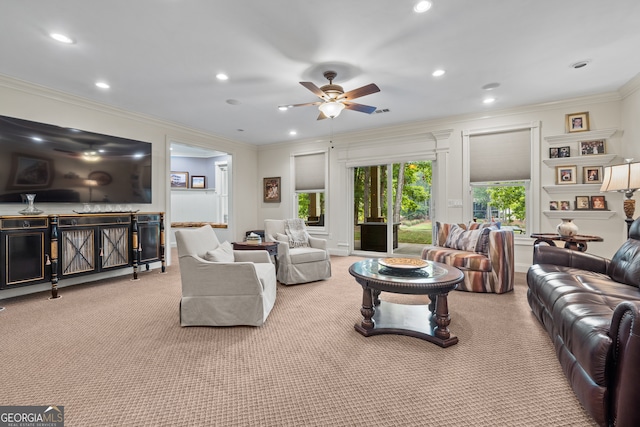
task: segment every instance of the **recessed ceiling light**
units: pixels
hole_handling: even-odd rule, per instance
[[[283,106],[279,106],[278,109],[281,111],[287,111],[289,107],[287,106],[281,105]]]
[[[495,83],[490,83],[483,86],[482,87],[483,90],[492,90],[497,88],[500,87],[500,83],[494,82]]]
[[[63,34],[57,33],[50,33],[50,37],[59,42],[67,44],[73,44],[75,41],[71,38]]]
[[[572,68],[577,69],[582,68],[588,65],[590,61],[591,60],[584,60],[571,64],[571,66]]]
[[[424,0],[416,3],[414,7],[414,11],[417,13],[423,13],[427,11],[432,7],[432,3],[429,1]]]
[[[495,102],[497,100],[494,98],[485,98],[483,101],[484,104],[490,104]]]
[[[289,135],[293,136],[297,135],[297,131],[293,130],[291,130],[290,132],[289,130]]]
[[[432,74],[433,77],[439,77],[444,75],[445,74],[445,70],[441,69],[437,69],[439,70],[435,70]]]
[[[223,81],[225,81],[229,79],[229,76],[226,74],[222,73],[218,73],[216,76],[217,79]]]
[[[109,84],[105,82],[100,81],[95,83],[96,86],[102,89],[109,89],[110,87],[110,85]]]

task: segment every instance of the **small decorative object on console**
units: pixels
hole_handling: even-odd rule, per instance
[[[26,215],[38,215],[44,212],[34,206],[34,200],[36,196],[35,194],[25,194],[26,199],[28,203],[28,207],[22,210],[18,212],[21,214]]]

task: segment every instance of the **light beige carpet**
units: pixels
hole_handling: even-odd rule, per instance
[[[454,292],[450,294],[451,330],[461,341],[447,350],[415,338],[386,335],[366,338],[354,331],[354,323],[360,322],[361,288],[348,273],[348,268],[358,257],[333,257],[333,277],[327,281],[288,287],[279,285],[276,304],[264,327],[198,328],[179,327],[180,276],[178,264],[169,266],[166,275],[154,270],[140,274],[141,281],[133,282],[127,277],[59,289],[62,298],[53,301],[44,293],[2,301],[7,310],[0,312],[1,405],[65,405],[66,426],[515,426],[594,426],[578,402],[563,375],[550,340],[528,308],[524,275],[518,273],[515,291],[501,295]],[[425,304],[428,297],[382,294],[383,299]]]

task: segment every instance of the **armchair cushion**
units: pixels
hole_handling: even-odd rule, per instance
[[[294,264],[300,264],[319,261],[323,261],[327,259],[327,254],[324,250],[307,247],[308,248],[293,248],[289,251],[291,262]]]
[[[232,245],[227,241],[226,241],[216,248],[216,249],[208,251],[205,255],[205,259],[209,261],[216,262],[235,262],[234,254]]]

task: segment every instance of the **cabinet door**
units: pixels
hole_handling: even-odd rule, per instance
[[[95,232],[95,228],[78,228],[74,229],[67,229],[60,232],[60,264],[61,274],[64,276],[73,274],[91,272],[96,270]]]
[[[101,228],[101,248],[100,252],[101,258],[101,270],[117,267],[129,266],[129,225],[123,226],[105,227]]]
[[[152,222],[153,223],[142,223],[138,224],[139,244],[140,254],[139,263],[146,263],[159,260],[161,255],[160,252],[160,224]]]
[[[2,238],[3,258],[5,261],[5,269],[1,283],[4,288],[40,283],[51,280],[45,272],[45,266],[46,258],[45,256],[46,230],[29,230],[31,231],[9,232],[2,232]]]

